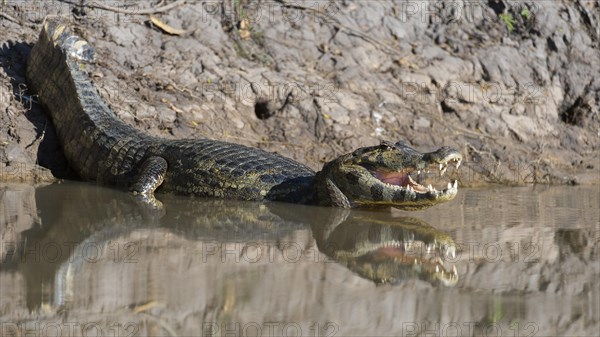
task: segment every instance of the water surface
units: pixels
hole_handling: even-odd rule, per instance
[[[0,331],[2,336],[42,335],[83,336],[416,336],[596,336],[599,329],[600,264],[598,250],[600,239],[600,192],[597,187],[531,187],[460,190],[455,201],[420,212],[381,212],[346,210],[271,203],[267,204],[197,199],[160,195],[164,210],[149,209],[127,193],[83,183],[65,183],[38,188],[21,185],[0,185]]]

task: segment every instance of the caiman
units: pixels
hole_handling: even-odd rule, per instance
[[[38,40],[32,50],[28,61],[26,75],[29,85],[50,115],[66,158],[71,166],[82,179],[124,188],[149,200],[154,200],[154,191],[208,197],[214,197],[243,200],[266,200],[341,207],[393,207],[405,209],[420,209],[453,199],[457,193],[457,181],[452,181],[439,190],[430,185],[425,187],[416,181],[416,174],[434,167],[443,173],[451,162],[459,167],[462,157],[458,151],[449,147],[442,147],[433,152],[421,153],[401,142],[396,143],[384,141],[379,145],[361,148],[326,163],[321,171],[316,172],[304,165],[280,155],[241,145],[208,139],[192,139],[172,140],[149,136],[120,121],[100,96],[85,70],[86,63],[94,62],[94,50],[85,40],[71,33],[62,21],[54,19],[45,21]]]

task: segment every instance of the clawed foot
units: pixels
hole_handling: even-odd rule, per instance
[[[144,215],[150,218],[161,218],[165,215],[166,211],[164,206],[162,202],[155,198],[153,194],[147,195],[149,194],[142,194],[134,191],[132,193],[136,202],[140,207],[144,209]]]

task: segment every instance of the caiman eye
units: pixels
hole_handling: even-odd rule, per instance
[[[382,140],[380,144],[380,147],[386,149],[391,149],[395,148],[395,144],[391,142],[384,140]]]

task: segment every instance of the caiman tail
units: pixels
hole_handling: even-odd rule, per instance
[[[114,184],[124,183],[132,178],[131,166],[135,157],[143,157],[143,147],[133,146],[137,139],[142,142],[147,138],[134,128],[120,121],[99,96],[96,89],[83,71],[87,63],[94,62],[94,50],[88,43],[77,36],[70,34],[63,24],[47,20],[40,34],[38,42],[34,45],[28,61],[26,74],[28,82],[39,98],[42,104],[50,114],[64,152],[70,164],[83,179]],[[112,157],[114,153],[125,154],[119,158]],[[131,151],[118,151],[119,148],[133,150]]]

